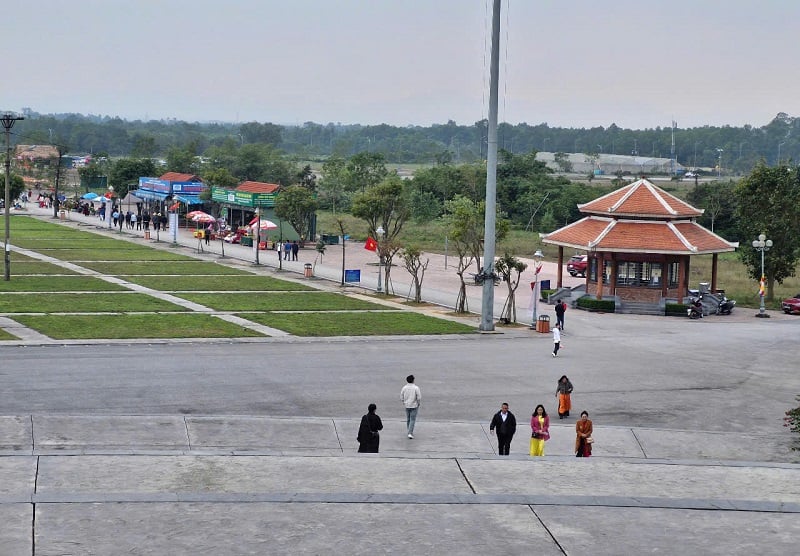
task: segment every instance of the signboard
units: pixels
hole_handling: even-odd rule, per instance
[[[139,189],[159,192],[169,194],[173,193],[172,192],[170,181],[160,180],[156,178],[140,177],[139,180]]]
[[[174,193],[178,193],[199,194],[205,189],[205,185],[201,182],[171,182]]]
[[[345,283],[360,283],[360,269],[345,269]]]
[[[276,197],[276,193],[256,193],[231,190],[216,187],[212,187],[212,200],[217,202],[249,207],[274,207]]]

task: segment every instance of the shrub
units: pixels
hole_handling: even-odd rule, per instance
[[[611,313],[615,312],[615,302],[612,300],[598,300],[589,296],[579,298],[576,305],[580,308],[591,311],[606,312]]]
[[[784,426],[789,427],[792,431],[796,433],[800,433],[800,407],[797,407],[786,411],[786,415],[784,418]],[[800,451],[800,443],[796,443],[791,450]],[[796,400],[800,401],[800,396],[797,396]]]
[[[552,289],[544,289],[540,291],[540,298],[543,300],[547,300],[549,295],[550,295],[556,292],[558,290]]]
[[[686,314],[687,307],[685,304],[675,303],[667,303],[665,306],[665,313],[667,316],[682,315]]]

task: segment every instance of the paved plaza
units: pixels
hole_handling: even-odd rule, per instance
[[[793,439],[780,420],[800,389],[793,350],[800,319],[774,313],[771,319],[754,319],[751,310],[737,308],[735,315],[694,321],[663,317],[591,314],[568,309],[562,357],[550,358],[551,338],[525,328],[498,328],[499,333],[452,337],[300,338],[285,336],[254,340],[194,341],[55,342],[35,336],[0,344],[0,554],[488,554],[783,554],[795,552],[800,532],[800,453],[790,451]],[[588,408],[595,425],[595,452],[588,460],[573,457],[574,418],[553,421],[544,459],[527,457],[529,411],[538,402],[553,410],[555,381],[564,373],[575,383],[574,414]],[[317,258],[311,248],[278,275],[336,290],[342,254],[332,245],[322,261],[315,261],[315,278],[303,278],[303,264]],[[445,306],[455,301],[453,263],[433,255],[422,295]],[[487,424],[501,401],[508,401],[520,424],[509,457],[500,457]],[[407,439],[398,393],[408,372],[415,372],[424,397],[414,440]],[[358,419],[372,401],[384,421],[380,454],[356,454]],[[353,268],[361,268],[364,288],[374,287],[372,253],[353,243],[345,251]],[[228,262],[250,267],[252,249],[225,246]],[[220,253],[201,252],[187,230],[179,236],[187,252],[218,261]],[[392,269],[394,291],[405,296],[409,279],[400,268]],[[263,251],[256,272],[275,273],[276,254]],[[519,289],[518,313],[529,317],[529,288]],[[471,309],[480,308],[480,287],[469,287]],[[496,287],[495,306],[502,307],[504,286]],[[544,278],[555,279],[555,265],[549,263]],[[96,227],[96,219],[66,224]],[[451,318],[444,308],[421,308]]]

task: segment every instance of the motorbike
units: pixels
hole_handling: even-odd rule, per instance
[[[728,299],[727,297],[723,295],[720,301],[716,311],[718,315],[730,315],[736,304],[735,300]]]
[[[701,300],[698,298],[693,298],[688,307],[687,308],[687,316],[691,319],[703,318],[703,308]]]

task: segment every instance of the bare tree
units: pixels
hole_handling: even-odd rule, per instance
[[[508,295],[500,316],[510,323],[517,323],[516,314],[515,293],[518,287],[521,274],[527,268],[527,264],[521,261],[512,255],[506,253],[495,262],[495,269],[507,286],[508,290]]]
[[[430,261],[429,257],[423,264],[421,257],[422,251],[416,246],[409,246],[400,252],[405,268],[412,276],[414,283],[415,292],[414,299],[414,303],[421,303],[421,291],[424,275]]]

